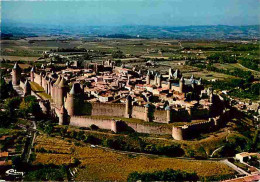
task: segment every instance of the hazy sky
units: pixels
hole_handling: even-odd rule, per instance
[[[97,0],[75,1],[2,1],[1,19],[3,24],[7,22],[42,24],[62,24],[85,25],[172,25],[176,26],[181,25],[216,25],[220,24],[225,25],[245,25],[260,24],[259,20],[260,4],[260,0]]]

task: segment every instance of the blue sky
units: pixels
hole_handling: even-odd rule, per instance
[[[196,25],[246,25],[259,24],[260,0],[98,0],[76,1],[2,1],[1,19],[3,24],[10,22],[21,23],[44,24],[54,24],[59,25],[63,24],[80,25],[164,25],[173,26]]]

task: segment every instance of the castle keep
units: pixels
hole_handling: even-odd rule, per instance
[[[201,79],[195,79],[193,75],[189,78],[184,78],[178,69],[174,71],[171,67],[168,73],[164,74],[147,70],[139,70],[123,67],[116,67],[113,61],[108,60],[101,63],[90,63],[86,65],[84,69],[73,69],[67,66],[67,68],[59,71],[46,71],[44,66],[39,69],[32,67],[29,76],[21,79],[21,69],[17,63],[14,66],[12,72],[12,81],[13,85],[20,85],[23,89],[25,95],[35,94],[40,101],[40,105],[45,112],[53,116],[58,118],[60,125],[66,124],[83,127],[88,127],[92,125],[96,125],[100,128],[118,132],[130,129],[139,133],[165,134],[172,135],[173,139],[180,140],[187,139],[197,135],[199,133],[218,129],[229,117],[229,111],[224,109],[215,107],[216,102],[221,103],[222,101],[214,94],[211,88],[205,89]],[[31,89],[31,84],[35,84],[43,88],[45,93],[51,96],[51,99],[44,98],[34,90]],[[182,126],[175,126],[179,122],[187,122]]]

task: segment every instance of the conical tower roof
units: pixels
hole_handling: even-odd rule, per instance
[[[132,99],[131,95],[128,95],[126,99],[128,100],[132,100]]]
[[[64,114],[66,111],[63,105],[62,106],[60,112],[62,114]]]
[[[199,84],[197,85],[201,85],[202,83],[202,78],[200,78],[197,83]]]
[[[168,104],[165,108],[165,110],[171,110],[170,106]]]
[[[60,75],[59,74],[58,78],[54,84],[54,85],[58,85],[60,83],[61,79]]]
[[[58,85],[60,88],[61,86],[61,88],[66,86],[67,85],[66,80],[62,77]]]
[[[173,75],[175,78],[179,78],[181,76],[180,73],[179,69],[176,69],[176,70]]]
[[[16,62],[13,68],[14,70],[19,69],[21,69],[18,64],[17,62]]]
[[[150,75],[150,71],[148,69],[147,73],[148,77]]]
[[[33,66],[31,70],[31,72],[34,72],[35,71],[35,67]]]
[[[26,79],[25,83],[25,87],[28,88],[32,87],[31,86],[27,79]]]
[[[72,95],[76,93],[75,90],[75,85],[74,83],[69,93],[70,94]]]
[[[184,82],[184,77],[182,76],[180,80],[182,82]]]

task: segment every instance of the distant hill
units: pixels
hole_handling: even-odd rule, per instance
[[[21,35],[26,35],[30,36],[34,35],[40,36],[45,35],[49,36],[58,35],[68,36],[89,37],[95,37],[118,38],[159,38],[182,39],[191,39],[198,40],[196,39],[211,40],[221,40],[226,39],[230,40],[249,39],[260,39],[260,25],[240,26],[229,26],[225,25],[207,26],[144,26],[146,25],[139,26],[135,26],[131,25],[127,26],[84,26],[76,27],[65,25],[56,27],[49,25],[40,25],[28,26],[18,25],[13,24],[9,25],[2,25],[2,33],[7,34],[13,34],[14,36]]]

